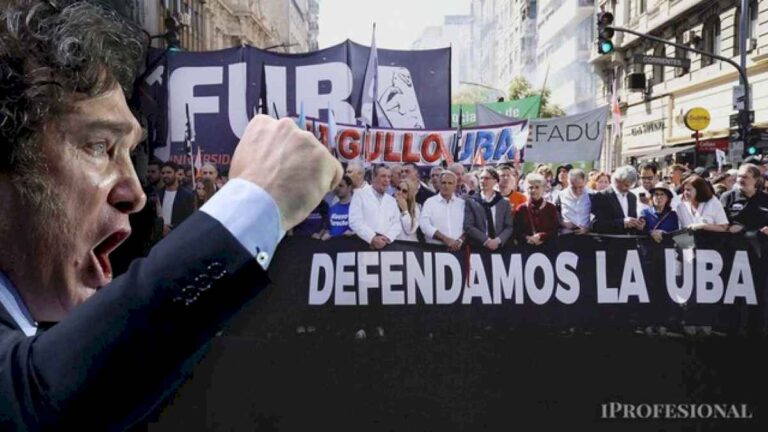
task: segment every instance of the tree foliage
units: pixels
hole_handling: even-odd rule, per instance
[[[514,100],[534,96],[541,96],[540,118],[545,118],[560,117],[565,115],[565,111],[559,105],[550,103],[551,89],[546,88],[542,91],[541,89],[533,89],[531,84],[524,76],[516,76],[510,83],[508,87],[509,100]]]

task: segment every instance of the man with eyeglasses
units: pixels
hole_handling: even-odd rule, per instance
[[[509,204],[500,193],[495,190],[499,180],[499,173],[493,167],[486,167],[481,170],[479,175],[480,183],[480,193],[467,198],[465,208],[464,231],[475,246],[481,246],[489,250],[494,251],[504,246],[513,233],[513,220],[512,211]]]
[[[658,168],[656,164],[651,163],[647,163],[640,166],[639,170],[640,176],[640,184],[635,188],[630,191],[637,197],[637,205],[638,213],[652,205],[650,189],[652,189],[658,182]]]

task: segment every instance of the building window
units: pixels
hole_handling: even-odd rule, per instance
[[[721,51],[721,41],[720,22],[718,16],[713,16],[706,20],[704,26],[703,31],[704,51],[714,54],[719,55]],[[701,56],[702,58],[701,62],[703,68],[714,63],[714,59],[707,56]]]
[[[675,48],[675,57],[680,58],[689,59],[689,51],[679,48]],[[689,68],[675,68],[675,75],[678,77],[689,73]],[[684,35],[686,31],[679,33],[676,37],[676,43],[683,45],[684,43]]]
[[[758,33],[757,31],[758,23],[759,5],[757,0],[753,0],[749,5],[749,17],[748,38],[758,38]]]
[[[660,65],[654,65],[653,67],[652,76],[653,84],[659,84],[664,82],[664,66]],[[665,55],[665,48],[662,44],[662,46],[655,47],[653,56],[657,56],[664,57]]]
[[[638,14],[644,14],[646,11],[646,0],[637,0],[638,8]]]

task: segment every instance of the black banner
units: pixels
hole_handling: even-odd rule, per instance
[[[506,327],[570,326],[709,325],[727,328],[742,328],[749,323],[762,325],[764,305],[764,266],[759,250],[737,236],[706,233],[696,235],[694,247],[682,248],[671,239],[661,244],[645,238],[635,239],[565,236],[542,247],[510,247],[498,253],[466,249],[454,254],[439,246],[397,242],[380,251],[374,251],[356,238],[322,241],[295,237],[284,239],[269,271],[276,286],[272,291],[270,302],[279,302],[280,318],[293,321],[287,326],[322,325],[348,330],[350,326],[394,326],[405,331],[457,326]]]

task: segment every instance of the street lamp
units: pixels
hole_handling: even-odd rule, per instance
[[[507,97],[506,96],[506,92],[494,87],[479,83],[472,82],[466,81],[459,81],[460,84],[475,86],[498,92],[501,96],[501,98]]]

